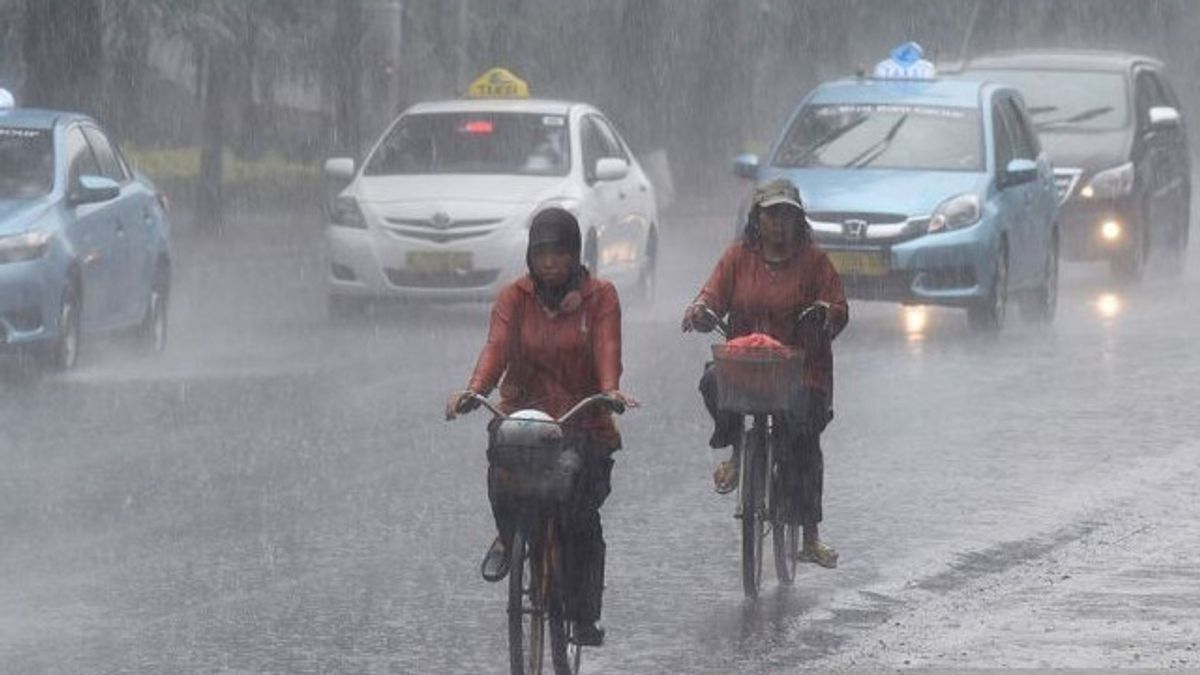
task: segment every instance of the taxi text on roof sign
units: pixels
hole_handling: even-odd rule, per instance
[[[923,49],[917,42],[907,42],[897,47],[890,53],[888,58],[878,63],[875,68],[873,75],[876,79],[903,79],[924,80],[936,78],[936,70],[933,64],[923,58]]]
[[[529,98],[529,89],[527,83],[519,78],[510,71],[503,68],[493,68],[485,73],[469,85],[467,96],[471,98]]]

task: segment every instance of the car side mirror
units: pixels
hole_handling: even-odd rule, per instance
[[[1168,106],[1157,106],[1149,109],[1148,114],[1149,127],[1153,130],[1164,130],[1176,128],[1180,125],[1181,117],[1179,112],[1176,108]]]
[[[760,166],[760,159],[756,154],[750,153],[745,153],[734,158],[732,170],[735,176],[750,180],[757,180],[759,176]]]
[[[349,181],[354,178],[355,170],[355,162],[354,158],[340,157],[326,159],[323,170],[326,175],[330,177]]]
[[[622,159],[611,157],[607,157],[597,160],[594,173],[596,181],[610,181],[619,180],[625,178],[629,172],[629,163]]]
[[[1005,187],[1022,184],[1034,181],[1037,177],[1038,173],[1038,165],[1036,161],[1019,158],[1011,160],[1007,165],[1003,177],[1002,186]]]
[[[120,185],[115,181],[106,177],[88,174],[79,176],[75,186],[71,191],[68,198],[69,202],[75,206],[92,203],[106,202],[116,198],[120,195]]]

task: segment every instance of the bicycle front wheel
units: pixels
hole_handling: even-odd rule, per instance
[[[540,561],[541,547],[529,539],[520,527],[514,534],[510,550],[508,617],[510,664],[511,675],[540,675],[543,670],[545,625],[545,586],[549,580],[544,575]]]
[[[766,520],[763,506],[766,488],[765,450],[762,427],[758,424],[744,435],[741,456],[742,486],[741,494],[742,528],[742,574],[744,595],[751,600],[758,598],[762,576],[762,547],[765,534]]]
[[[794,583],[800,545],[799,526],[795,521],[792,505],[795,498],[793,466],[782,451],[786,449],[775,446],[776,439],[773,434],[768,442],[772,443],[772,450],[770,454],[774,459],[771,475],[771,502],[768,506],[768,510],[771,515],[771,523],[776,573],[779,584],[790,585]]]

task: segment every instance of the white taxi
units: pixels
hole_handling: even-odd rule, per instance
[[[652,301],[655,284],[658,218],[654,188],[628,146],[600,110],[583,103],[530,99],[526,84],[503,69],[494,69],[472,84],[468,99],[418,103],[398,116],[359,165],[347,157],[326,160],[325,174],[350,181],[333,201],[326,230],[330,253],[328,284],[330,309],[336,316],[358,310],[372,299],[397,298],[456,301],[491,299],[502,285],[526,271],[525,252],[531,215],[552,204],[572,211],[581,223],[584,262],[591,271],[644,301]]]

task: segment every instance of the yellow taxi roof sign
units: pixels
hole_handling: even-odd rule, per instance
[[[530,96],[527,83],[505,68],[493,68],[485,73],[469,85],[467,94],[469,98],[526,98]]]

